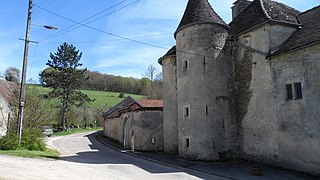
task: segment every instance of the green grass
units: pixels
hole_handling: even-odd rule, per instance
[[[53,136],[62,136],[74,134],[86,132],[97,131],[99,131],[103,129],[100,127],[98,128],[82,129],[71,129],[67,131],[57,132],[53,133]]]
[[[30,158],[58,158],[60,154],[59,151],[52,149],[47,149],[44,151],[38,151],[20,150],[0,150],[0,154],[3,154],[12,156],[16,156]]]
[[[93,91],[83,90],[82,92],[88,95],[91,99],[95,99],[95,100],[90,106],[94,108],[97,108],[105,105],[109,107],[113,107],[114,106],[124,99],[125,98],[119,98],[119,94],[121,93],[113,92],[97,91]],[[125,94],[125,97],[130,96],[134,98],[136,100],[140,100],[145,98],[144,96],[131,94]]]
[[[118,97],[120,93],[114,92],[96,91],[82,90],[82,92],[88,95],[91,99],[95,99],[96,100],[89,105],[92,108],[100,108],[105,106],[109,107],[113,107],[114,106],[124,99],[125,98],[120,98]],[[32,87],[36,89],[39,94],[45,94],[49,92],[50,90],[49,88],[45,88],[41,86],[37,85],[28,85],[28,87]],[[137,100],[145,99],[145,97],[141,95],[129,94],[125,93],[125,97],[130,96]],[[57,102],[57,100],[51,100],[52,102],[55,101]]]

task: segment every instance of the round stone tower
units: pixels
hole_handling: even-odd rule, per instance
[[[176,47],[174,46],[161,58],[157,61],[162,65],[163,79],[163,101],[164,105],[163,110],[163,130],[164,152],[171,154],[178,154],[178,127],[177,104],[177,80],[176,73],[177,69],[176,62]]]
[[[189,0],[185,13],[175,33],[176,43],[177,69],[177,87],[178,97],[177,101],[178,113],[178,134],[179,142],[178,146],[179,152],[179,156],[188,159],[211,160],[219,160],[227,156],[229,149],[229,136],[230,132],[229,127],[229,100],[228,78],[229,74],[228,67],[228,60],[224,48],[228,35],[228,25],[216,14],[207,0]]]

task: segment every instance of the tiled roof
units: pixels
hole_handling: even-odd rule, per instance
[[[142,100],[138,101],[139,104],[144,108],[163,108],[163,100]]]
[[[161,66],[162,64],[162,60],[165,58],[172,56],[176,56],[176,46],[173,46],[163,57],[159,58],[158,62]]]
[[[232,32],[235,35],[246,31],[268,20],[273,20],[285,23],[296,24],[298,24],[296,17],[300,12],[288,6],[281,3],[276,2],[269,0],[254,0],[251,4],[240,13],[229,25],[231,26]]]
[[[281,3],[268,0],[263,0],[263,2],[264,8],[266,12],[271,19],[283,22],[285,22],[297,24],[298,22],[296,18],[296,17],[300,12],[297,10],[293,8]]]
[[[226,24],[212,8],[208,1],[209,0],[189,0],[185,11],[182,19],[175,33],[175,34],[182,28],[187,25],[193,24],[196,23],[216,23],[228,27]]]
[[[279,50],[272,54],[278,54],[286,52],[293,50],[310,45],[317,43],[319,44],[320,42],[320,6],[318,6],[298,15],[297,17],[299,22],[302,26],[302,28],[297,31]]]
[[[13,91],[17,89],[17,85],[15,83],[11,82],[1,79],[0,80],[0,96],[3,96],[8,103],[10,101],[12,97]]]
[[[138,104],[137,103],[132,97],[129,96],[123,100],[116,105],[108,111],[102,114],[106,118],[112,118],[119,117],[122,113],[123,112],[129,110],[130,110],[130,109],[134,104]],[[133,107],[136,108],[141,108],[139,107]]]
[[[104,113],[103,112],[103,117],[106,118],[113,118],[120,117],[122,113],[127,112],[146,109],[162,109],[163,107],[163,101],[161,100],[141,100],[137,102],[136,100],[129,96],[123,100],[116,105],[108,111]]]

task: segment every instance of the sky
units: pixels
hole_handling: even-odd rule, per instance
[[[142,78],[146,71],[149,65],[155,66],[160,73],[162,67],[157,63],[159,58],[163,56],[175,43],[173,35],[182,17],[188,0],[94,0],[90,1],[86,0],[33,0],[33,10],[30,34],[30,40],[38,43],[30,43],[28,64],[27,69],[27,80],[38,81],[39,77],[38,74],[47,67],[46,64],[49,58],[50,52],[55,53],[58,46],[65,42],[72,44],[83,53],[81,63],[91,71],[97,71],[104,74],[109,74],[129,77]],[[2,2],[0,9],[0,75],[4,76],[5,70],[9,67],[15,67],[22,70],[24,42],[18,39],[25,39],[25,33],[27,16],[28,0],[1,0]],[[231,22],[231,7],[235,0],[209,0],[210,4],[226,23]],[[277,0],[302,12],[320,4],[320,0]],[[56,26],[59,30],[49,30],[42,27],[42,25]]]

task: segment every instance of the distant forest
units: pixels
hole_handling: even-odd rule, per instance
[[[83,90],[90,90],[103,91],[125,93],[144,95],[151,99],[162,99],[162,94],[161,92],[162,88],[162,73],[158,74],[155,78],[145,77],[141,79],[131,77],[113,76],[115,75],[101,74],[100,72],[92,71],[88,70],[86,73],[89,78],[89,84],[83,84]]]

